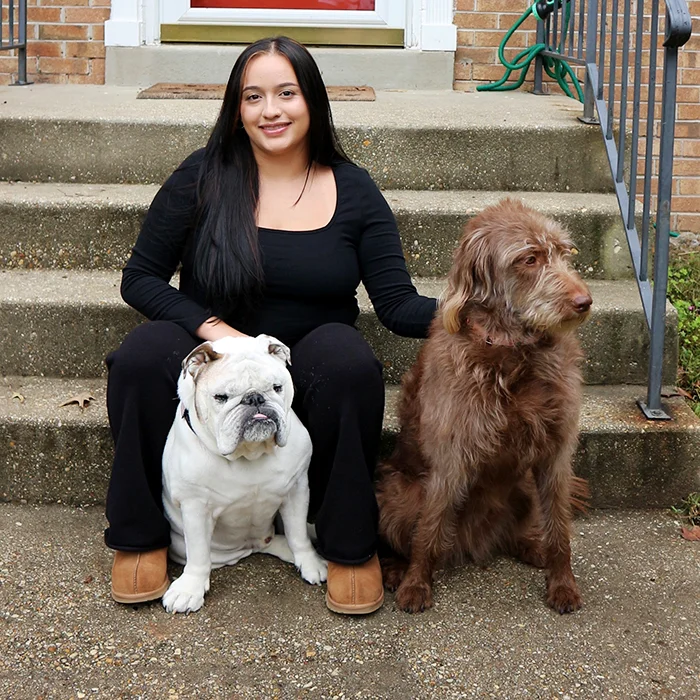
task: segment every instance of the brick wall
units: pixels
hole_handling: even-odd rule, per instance
[[[69,83],[104,84],[104,22],[109,18],[111,0],[28,0],[28,50],[27,71],[29,80],[39,83]],[[17,79],[17,61],[13,52],[2,51],[0,55],[0,84],[7,84]],[[7,0],[1,0],[4,20],[7,15]]]
[[[674,169],[672,229],[684,232],[700,233],[700,0],[687,0],[696,33],[679,52],[676,135]],[[455,23],[458,28],[458,46],[455,59],[454,89],[469,91],[475,90],[476,86],[500,79],[504,71],[497,54],[499,44],[507,31],[531,4],[533,0],[455,0]],[[510,39],[505,55],[511,61],[519,51],[536,43],[536,21],[530,16]],[[531,69],[521,89],[531,91],[534,68]],[[545,91],[560,92],[558,86],[545,76]],[[661,71],[659,69],[657,100],[660,100]],[[510,78],[516,78],[519,74],[514,72]],[[645,30],[650,26],[647,17]],[[648,66],[648,54],[644,60]],[[647,100],[643,92],[641,100]]]

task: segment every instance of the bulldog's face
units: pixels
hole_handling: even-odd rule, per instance
[[[285,365],[290,361],[290,350],[279,341],[266,334],[255,337],[225,338],[213,342],[205,342],[193,350],[183,363],[183,370],[178,383],[178,393],[184,407],[189,410],[191,419],[196,418],[195,432],[206,431],[215,442],[219,453],[231,460],[246,452],[246,446],[253,448],[255,444],[271,449],[274,444],[282,447],[286,444],[289,428],[289,417],[293,396],[292,379]]]

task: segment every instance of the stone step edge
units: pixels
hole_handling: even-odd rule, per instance
[[[106,427],[108,423],[106,404],[107,378],[65,378],[26,376],[8,376],[0,378],[0,422],[12,423],[27,422],[59,427],[71,425],[93,427]],[[645,421],[635,401],[646,397],[646,387],[634,385],[584,385],[579,425],[581,433],[596,430],[608,433],[662,433],[690,430],[700,435],[700,419],[695,416],[675,387],[664,387],[663,400],[671,409],[674,421]],[[386,384],[386,406],[383,430],[395,433],[399,429],[396,406],[400,393],[400,386]],[[76,401],[66,406],[60,404],[79,397],[92,397],[82,409]]]
[[[335,126],[339,129],[372,128],[410,130],[422,129],[495,131],[500,130],[535,130],[544,136],[548,133],[567,130],[583,132],[592,128],[577,119],[583,113],[580,103],[560,95],[537,96],[523,92],[504,94],[433,90],[377,90],[375,102],[331,102]],[[216,100],[150,100],[136,99],[141,87],[101,85],[62,85],[36,84],[18,91],[10,87],[0,87],[3,103],[0,121],[16,121],[88,123],[130,123],[179,126],[186,125],[209,128],[215,121],[222,103]]]
[[[11,375],[32,375],[94,377],[104,373],[103,360],[143,318],[121,300],[119,293],[119,273],[110,271],[0,270],[0,342],[5,350],[0,362],[0,373]],[[586,382],[592,384],[642,383],[646,381],[648,333],[635,282],[590,280],[589,284],[594,300],[593,312],[590,319],[578,332],[586,357],[583,369]],[[359,288],[357,296],[360,313],[356,324],[384,364],[386,380],[395,384],[414,360],[419,344],[418,340],[393,335],[379,321],[364,290]],[[667,306],[664,369],[665,383],[674,383],[677,367],[677,314],[671,305]],[[445,279],[417,278],[415,282],[419,291],[427,296],[438,298],[445,288]],[[70,328],[71,324],[80,328],[77,333]]]
[[[83,308],[93,305],[105,308],[128,308],[120,296],[121,271],[108,270],[0,269],[0,305],[21,304],[45,304],[54,306],[80,304]],[[641,313],[642,309],[636,283],[632,280],[586,280],[593,298],[593,319],[597,311],[628,311]],[[427,296],[438,297],[446,287],[447,278],[425,277],[414,277],[413,282],[419,293]],[[373,311],[365,288],[361,284],[356,293],[361,314]],[[667,322],[675,323],[675,309],[668,303],[667,308]],[[87,290],[87,296],[79,297],[75,292],[82,289]],[[177,286],[177,275],[171,281]]]
[[[5,378],[0,396],[0,499],[17,502],[89,504],[104,502],[113,448],[105,407],[106,380],[57,380],[34,377],[14,378]],[[592,506],[634,508],[665,507],[675,504],[700,487],[700,421],[672,387],[664,403],[675,420],[651,422],[644,419],[635,402],[646,394],[643,386],[584,387],[579,428],[579,444],[574,456],[575,472],[589,481]],[[388,387],[381,452],[385,457],[392,449],[398,430],[396,407],[399,387]],[[75,404],[60,408],[59,404],[73,397],[83,397],[86,393],[93,398],[84,410]]]
[[[507,197],[521,199],[536,209],[564,216],[570,212],[581,213],[601,211],[620,215],[615,193],[596,193],[572,191],[562,192],[552,192],[517,190],[510,191],[488,190],[385,189],[381,191],[387,200],[395,203],[400,210],[460,214],[469,215]],[[0,181],[0,206],[42,206],[48,208],[59,208],[74,207],[78,209],[93,208],[141,208],[149,205],[159,188],[160,184],[50,182]]]
[[[7,226],[0,232],[0,269],[120,269],[125,264],[158,185],[150,185],[0,182],[0,218],[6,219]],[[384,194],[397,219],[407,264],[413,275],[441,275],[449,269],[453,251],[465,223],[485,208],[507,197],[517,199],[560,222],[568,230],[579,251],[573,264],[588,277],[599,279],[623,279],[632,277],[631,263],[616,197],[610,194],[555,193],[460,190],[384,190]]]

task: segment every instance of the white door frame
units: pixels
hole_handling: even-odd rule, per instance
[[[163,23],[202,23],[257,25],[271,24],[290,26],[335,26],[404,28],[405,20],[405,10],[402,2],[395,0],[375,0],[375,11],[334,10],[301,10],[267,9],[203,8],[190,8],[190,0],[168,0],[162,5],[161,18]]]
[[[453,0],[404,0],[403,4],[395,0],[376,0],[375,12],[322,10],[234,10],[201,8],[191,9],[188,0],[112,0],[110,19],[105,22],[105,46],[138,46],[144,44],[158,44],[160,37],[160,23],[268,24],[280,26],[341,26],[392,27],[405,28],[405,47],[424,50],[451,51],[456,50],[456,28],[453,22]]]

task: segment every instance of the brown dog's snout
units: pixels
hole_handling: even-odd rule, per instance
[[[572,300],[572,304],[576,312],[581,314],[587,312],[590,308],[592,304],[592,297],[588,294],[580,294],[575,296]]]

